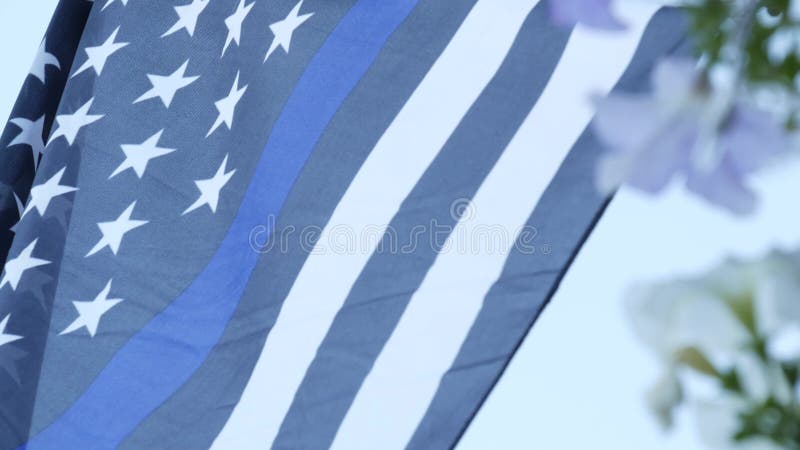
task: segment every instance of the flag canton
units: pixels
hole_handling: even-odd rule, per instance
[[[5,178],[17,183],[3,183],[4,218],[13,239],[0,286],[0,377],[11,378],[17,386],[1,383],[10,391],[36,382],[38,365],[24,363],[25,357],[47,360],[40,377],[68,377],[75,391],[58,395],[62,409],[97,374],[121,345],[180,293],[210,260],[236,213],[271,127],[291,88],[309,59],[346,7],[345,2],[282,1],[268,5],[246,0],[215,1],[193,0],[182,2],[107,0],[94,5],[73,57],[53,26],[43,41],[26,82],[26,98],[16,110],[3,136],[4,166],[14,168]],[[60,367],[80,357],[83,371],[49,373],[47,367]],[[62,3],[61,9],[87,8],[82,0]],[[63,93],[47,88],[69,80]],[[47,358],[42,354],[47,338]],[[247,241],[248,234],[235,237]]]

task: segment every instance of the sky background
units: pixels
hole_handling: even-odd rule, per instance
[[[744,221],[711,208],[692,197],[677,185],[657,199],[624,189],[617,195],[564,279],[561,286],[460,443],[459,450],[511,449],[543,449],[688,450],[700,448],[690,411],[679,411],[676,430],[668,434],[662,433],[644,408],[643,393],[660,371],[652,356],[633,337],[621,304],[626,288],[636,281],[660,279],[693,274],[708,269],[729,256],[756,257],[774,248],[794,249],[800,247],[800,232],[797,194],[800,190],[800,161],[793,161],[759,177],[754,183],[763,198],[758,213]],[[18,1],[0,0],[0,121],[7,119],[57,2],[53,0]]]

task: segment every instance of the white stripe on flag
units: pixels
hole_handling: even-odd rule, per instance
[[[485,296],[500,274],[508,253],[504,251],[482,252],[459,251],[450,243],[448,252],[440,254],[411,300],[397,326],[361,387],[336,435],[332,449],[401,449],[407,445],[428,407],[445,372],[450,368],[482,305]],[[475,236],[488,225],[496,229],[498,225],[514,236],[523,226],[565,157],[592,118],[593,110],[588,98],[591,93],[605,94],[613,87],[628,65],[646,25],[656,8],[646,4],[633,9],[628,32],[616,34],[577,28],[572,35],[551,79],[540,98],[474,197],[471,218],[458,223],[450,236]],[[504,239],[509,251],[515,239]]]
[[[539,0],[479,0],[468,15],[435,63],[382,136],[351,183],[321,235],[317,245],[306,261],[284,303],[240,400],[222,431],[213,444],[213,449],[262,449],[272,444],[302,380],[330,326],[353,284],[375,249],[377,242],[357,242],[358,248],[340,252],[325,248],[342,226],[347,226],[351,236],[371,235],[377,225],[385,228],[413,187],[502,63],[526,17]]]

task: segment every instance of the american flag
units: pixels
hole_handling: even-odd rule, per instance
[[[609,199],[595,192],[592,175],[600,147],[590,128],[593,95],[642,89],[656,57],[685,49],[684,25],[676,12],[643,2],[627,4],[621,13],[630,27],[622,33],[560,27],[549,23],[546,1],[520,0],[61,0],[0,142],[0,448],[54,449],[449,448],[455,445],[537,317]]]

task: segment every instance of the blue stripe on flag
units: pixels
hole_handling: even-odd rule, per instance
[[[319,50],[298,82],[271,134],[236,217],[215,255],[200,275],[172,304],[140,330],[116,355],[82,396],[58,419],[27,444],[28,448],[108,448],[118,445],[141,421],[179,388],[197,369],[217,342],[235,309],[259,255],[249,247],[249,234],[254,227],[271,222],[264,219],[278,214],[299,172],[334,113],[366,71],[390,35],[416,5],[417,0],[360,0],[348,13]]]
[[[475,3],[475,0],[419,0],[415,8],[387,41],[370,68],[338,110],[320,138],[296,181],[276,221],[274,236],[284,230],[322,230],[351,181],[371,150],[435,62]],[[269,331],[274,324],[281,305],[308,254],[304,233],[281,233],[280,251],[268,252],[259,260],[237,308],[218,344],[188,382],[147,418],[122,444],[121,449],[134,450],[152,446],[155,441],[165,448],[208,448],[224,425],[243,391]],[[330,29],[334,27],[347,11],[343,11]],[[321,424],[316,422],[314,435],[319,433]],[[408,53],[407,48],[426,50]],[[210,394],[209,386],[217,386]]]

